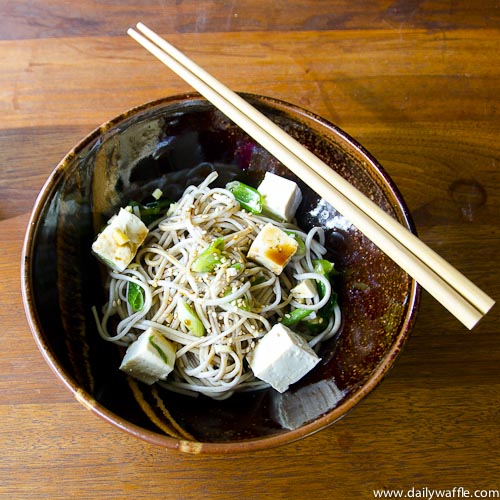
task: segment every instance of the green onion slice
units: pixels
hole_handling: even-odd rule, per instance
[[[142,287],[134,282],[129,282],[128,284],[127,301],[134,311],[141,311],[144,305],[144,292]]]
[[[166,213],[172,202],[171,200],[165,198],[161,198],[144,204],[139,203],[135,201],[131,201],[129,204],[130,207],[138,207],[141,219],[145,225],[149,225],[156,220]]]
[[[212,242],[202,253],[198,255],[197,259],[192,263],[191,269],[195,272],[210,272],[214,270],[215,266],[221,263],[222,256],[222,252],[224,248],[224,237],[219,237]]]
[[[314,259],[312,262],[314,267],[314,271],[326,277],[330,276],[334,269],[334,264],[326,259]],[[316,281],[319,295],[321,298],[325,296],[326,290],[324,283],[318,280]]]
[[[252,213],[259,214],[263,211],[263,202],[261,194],[254,188],[239,181],[232,181],[226,185],[226,189],[232,192],[238,202],[240,203],[241,207]]]
[[[282,324],[289,327],[301,321],[311,314],[312,310],[302,309],[294,309],[289,313],[282,317],[280,321]]]
[[[191,331],[191,333],[197,337],[202,337],[205,333],[205,329],[203,324],[191,306],[183,299],[179,297],[177,307],[177,312],[179,320]]]
[[[153,335],[151,335],[148,340],[152,347],[156,350],[158,354],[164,362],[164,363],[168,365],[168,360],[167,356],[163,350],[161,348],[155,341]]]
[[[296,232],[292,231],[285,230],[284,232],[293,238],[297,241],[298,247],[295,255],[302,256],[305,254],[306,250],[305,242],[299,236]]]

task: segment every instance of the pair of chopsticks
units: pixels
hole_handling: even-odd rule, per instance
[[[359,230],[393,260],[468,328],[472,329],[494,304],[492,299],[435,252],[317,157],[242,98],[221,83],[177,49],[143,24],[138,22],[136,29],[130,28],[127,33],[196,90],[259,143],[351,222]]]

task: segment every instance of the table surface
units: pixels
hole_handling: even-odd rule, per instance
[[[180,1],[0,0],[0,293],[0,498],[167,498],[186,499],[263,498],[352,499],[375,498],[374,490],[400,489],[414,498],[429,498],[433,489],[461,495],[500,490],[500,345],[498,305],[470,333],[424,291],[418,319],[409,342],[382,384],[337,424],[300,442],[272,450],[234,456],[195,456],[169,451],[144,443],[96,417],[77,402],[46,365],[33,340],[24,315],[20,287],[21,248],[30,211],[43,182],[67,151],[93,128],[130,107],[160,97],[190,91],[189,87],[125,35],[126,29],[141,19],[233,89],[272,96],[303,106],[328,119],[358,140],[377,158],[398,185],[410,209],[421,238],[498,301],[500,297],[499,273],[500,155],[500,3],[496,0],[412,1],[286,0]]]

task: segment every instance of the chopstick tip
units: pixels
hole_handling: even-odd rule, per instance
[[[128,35],[134,37],[139,34],[138,31],[142,31],[148,28],[140,21],[136,23],[135,27],[129,27],[126,32]]]

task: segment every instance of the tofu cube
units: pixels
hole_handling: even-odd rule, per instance
[[[313,280],[309,279],[303,279],[300,283],[290,290],[291,294],[298,299],[310,299],[314,298],[317,293],[316,285]]]
[[[277,275],[279,275],[298,249],[298,245],[297,241],[282,230],[276,227],[272,223],[268,223],[262,229],[252,243],[247,254],[248,258],[264,266]]]
[[[140,335],[138,339],[129,346],[120,366],[120,370],[149,385],[153,384],[159,380],[165,380],[174,368],[176,351],[173,344],[157,331],[150,327]]]
[[[257,189],[263,198],[263,210],[278,220],[290,222],[293,218],[302,200],[302,194],[299,187],[295,182],[272,173],[266,172],[263,180]]]
[[[97,257],[114,270],[121,272],[128,266],[135,256],[139,247],[145,239],[148,233],[148,229],[140,218],[125,209],[121,208],[118,214],[112,217],[108,222],[107,226],[98,236],[92,246],[92,250]]]
[[[321,360],[304,339],[284,325],[278,323],[258,342],[253,352],[246,356],[253,373],[256,377],[268,383],[276,390],[281,393],[285,392],[290,385],[298,381],[312,369]]]

